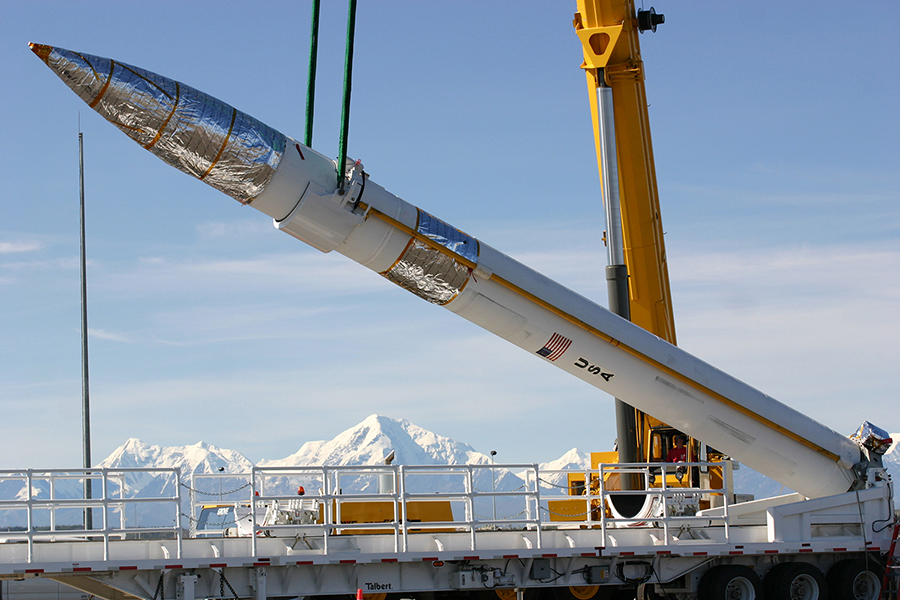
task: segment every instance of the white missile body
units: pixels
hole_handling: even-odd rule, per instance
[[[846,492],[854,479],[849,468],[860,460],[860,448],[852,441],[625,320],[479,241],[476,265],[445,308],[604,391],[744,462],[749,466],[812,498]],[[341,197],[334,192],[334,177],[314,179],[314,173],[334,173],[334,161],[304,147],[302,160],[299,153],[286,153],[268,188],[249,204],[274,218],[275,226],[325,252],[334,250],[380,274],[389,273],[416,239],[407,230],[418,231],[419,209],[370,181],[365,182],[360,208],[353,212],[351,197],[341,207]],[[838,455],[838,462],[814,446]],[[333,195],[325,196],[319,191],[330,188]],[[306,190],[298,203],[296,190]],[[389,218],[372,217],[374,210]],[[738,406],[722,402],[718,394]],[[772,424],[793,433],[790,437]]]
[[[358,162],[350,170],[343,195],[337,191],[336,162],[284,135],[273,143],[281,157],[267,159],[268,179],[256,177],[253,198],[233,196],[273,218],[276,227],[324,252],[336,251],[384,276],[430,302],[438,304],[582,380],[679,429],[811,498],[845,493],[858,480],[852,467],[862,459],[857,443],[623,319],[500,252],[437,219],[368,180]],[[90,94],[72,84],[73,58],[64,50],[38,45],[34,51],[92,106],[116,102],[115,98],[98,101],[104,73],[95,67]],[[182,118],[177,97],[162,125],[151,130],[159,144],[177,150],[191,146],[184,133],[187,117]],[[198,170],[213,177],[222,153],[238,155],[225,138],[220,147],[210,143],[206,156],[193,156],[190,160],[211,166],[187,169],[177,164],[181,156],[160,156],[169,163],[196,176]],[[121,114],[136,103],[125,101],[110,119],[130,135],[142,115],[130,114],[124,127]],[[125,65],[127,70],[166,86],[168,81],[184,93],[203,93],[168,79]],[[108,60],[76,54],[90,64]],[[232,125],[246,115],[234,110]],[[177,131],[166,131],[172,121],[178,122]],[[195,130],[204,129],[204,123],[194,123]],[[68,68],[64,77],[58,63]],[[111,70],[106,81],[116,81]]]

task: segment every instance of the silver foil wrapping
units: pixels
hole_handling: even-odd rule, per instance
[[[284,135],[250,116],[217,99],[184,84],[139,68],[105,58],[39,45],[35,51],[59,77],[91,107],[141,145],[169,164],[205,182],[243,203],[247,203],[261,193],[270,180],[282,157],[286,143]]]
[[[431,303],[442,305],[451,301],[465,286],[470,272],[469,268],[454,258],[431,247],[422,241],[413,239],[397,262],[387,271],[382,274],[388,279]],[[473,262],[477,262],[478,254],[478,244],[477,240],[427,213],[419,209],[418,214],[417,232],[445,247],[456,254]]]
[[[865,420],[853,435],[849,437],[861,446],[877,454],[882,455],[886,453],[894,442],[888,432]]]

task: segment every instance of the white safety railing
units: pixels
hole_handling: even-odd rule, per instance
[[[480,548],[479,538],[496,530],[526,531],[529,543],[541,549],[543,531],[568,528],[600,530],[605,545],[607,530],[628,527],[651,527],[663,532],[660,544],[670,544],[685,527],[724,527],[724,541],[729,542],[730,461],[711,463],[681,463],[603,464],[593,470],[544,470],[533,464],[255,467],[248,473],[194,474],[183,484],[179,470],[147,468],[0,471],[0,543],[27,542],[30,562],[35,543],[68,540],[102,541],[104,558],[108,557],[110,541],[154,536],[177,539],[177,557],[182,555],[182,516],[190,521],[190,537],[250,537],[254,556],[259,536],[293,537],[308,548],[329,552],[337,536],[378,534],[392,536],[394,553],[408,552],[410,536],[419,533],[463,533],[472,551]],[[687,487],[681,481],[718,481],[717,486]],[[567,478],[582,480],[578,495],[570,495]],[[721,506],[722,510],[696,514],[701,502],[705,506]],[[619,482],[631,479],[639,490],[622,490]],[[517,488],[509,489],[510,473],[518,473]],[[155,478],[151,497],[144,493],[148,479]],[[680,472],[683,476],[675,486],[672,477]]]
[[[108,559],[110,540],[131,539],[153,535],[177,540],[177,551],[179,558],[182,552],[181,505],[182,501],[180,471],[173,468],[94,468],[90,469],[29,469],[0,471],[0,524],[0,543],[28,543],[28,562],[34,562],[34,543],[48,541],[102,541],[104,561]],[[158,492],[150,496],[134,494],[135,483],[148,477],[156,479]]]
[[[478,549],[478,535],[489,531],[514,529],[533,532],[535,547],[542,547],[542,530],[557,528],[593,528],[601,530],[604,541],[608,528],[651,527],[663,530],[663,544],[669,544],[677,532],[689,526],[724,527],[725,540],[729,540],[728,507],[730,497],[731,462],[683,463],[601,464],[597,470],[544,470],[535,465],[485,465],[257,467],[247,474],[195,474],[190,481],[192,536],[251,536],[254,552],[258,536],[294,537],[327,552],[335,536],[358,534],[392,535],[394,552],[407,551],[409,535],[423,531],[467,533],[471,550]],[[670,486],[669,478],[679,472],[690,482],[692,469],[695,482],[698,474],[716,472],[719,487]],[[563,494],[552,478],[577,473],[587,482],[579,496]],[[497,488],[494,472],[516,471],[524,481],[514,490]],[[632,491],[598,483],[633,477],[642,489]],[[724,506],[719,516],[695,514],[702,500],[705,506]],[[633,505],[637,498],[638,508],[629,512],[615,508],[627,499]],[[562,514],[554,510],[554,504],[561,501],[570,508]],[[219,513],[209,521],[213,509]]]

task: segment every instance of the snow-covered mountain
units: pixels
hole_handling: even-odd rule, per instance
[[[307,442],[295,453],[282,460],[261,460],[258,466],[288,466],[321,464],[330,465],[367,465],[382,464],[384,458],[392,449],[395,454],[395,463],[419,465],[436,464],[490,464],[489,457],[474,450],[470,445],[445,437],[424,429],[406,420],[386,417],[373,414],[358,424],[344,431],[331,440]]]
[[[573,448],[557,459],[549,462],[539,464],[539,469],[543,471],[566,470],[589,470],[591,466],[590,454],[582,452],[576,448]],[[567,473],[543,473],[541,483],[542,495],[564,495],[568,493]],[[525,472],[518,472],[519,478],[525,479]]]
[[[469,445],[431,432],[405,420],[372,415],[330,440],[305,442],[298,451],[282,459],[260,461],[259,466],[272,468],[320,465],[340,466],[381,465],[388,452],[394,451],[394,465],[473,465],[473,486],[480,492],[517,490],[524,484],[525,471],[514,473],[502,467],[491,468],[491,457],[477,451]],[[189,474],[246,473],[253,464],[239,452],[210,445],[203,442],[181,447],[164,447],[148,444],[136,439],[130,439],[96,466],[111,469],[137,467],[181,470],[182,482],[188,481]],[[125,497],[174,496],[175,481],[171,474],[127,473],[121,483]],[[743,465],[734,474],[735,492],[762,498],[791,492],[781,484]],[[407,478],[408,492],[461,491],[465,477],[424,474]],[[542,470],[582,470],[590,468],[590,455],[573,448],[558,459],[540,464]],[[369,476],[345,476],[338,482],[343,493],[373,492],[378,484],[377,477]],[[298,477],[273,477],[266,479],[266,494],[288,495],[297,492]],[[566,473],[543,476],[541,495],[566,494]],[[0,481],[0,499],[24,498],[25,488],[23,479],[10,478]],[[884,462],[894,476],[900,475],[900,434],[893,434],[894,444],[885,455]],[[82,483],[76,479],[59,482],[56,487],[56,497],[77,498],[83,495]],[[501,518],[521,511],[520,501],[499,497],[496,502],[496,515]],[[246,487],[246,480],[225,477],[214,480],[219,491]],[[17,511],[0,511],[0,526],[21,525],[22,515]],[[36,477],[32,485],[32,496],[39,498],[49,498],[49,482]],[[491,497],[481,497],[475,507],[475,513],[485,518],[495,510]],[[145,518],[160,523],[172,522],[172,510],[169,504]],[[314,488],[324,485],[320,480],[300,480],[300,484]],[[72,510],[72,523],[80,522],[80,511]],[[208,490],[213,501],[227,497]]]
[[[182,447],[164,447],[147,444],[133,437],[97,465],[98,468],[117,469],[141,468],[154,469],[179,469],[183,482],[192,473],[216,473],[221,468],[224,473],[239,473],[248,471],[254,465],[245,457],[236,451],[215,447],[202,442]],[[176,496],[176,479],[172,473],[135,472],[126,470],[123,476],[112,479],[107,492],[110,497],[139,498]],[[142,515],[128,515],[130,524],[142,526],[171,523],[175,512],[172,504],[149,504]],[[84,498],[84,482],[78,479],[62,479],[55,482],[55,498]],[[0,499],[12,498],[25,499],[26,489],[22,478],[8,478],[0,482]],[[36,472],[33,477],[31,494],[35,499],[50,498],[50,479]],[[83,517],[81,509],[63,509],[55,512],[56,523],[63,525],[73,525],[82,522]],[[21,526],[24,522],[22,511],[0,511],[0,526]],[[35,511],[34,517],[36,526],[49,525],[49,511]],[[225,479],[225,489],[233,489],[245,483],[238,479]],[[96,478],[93,483],[93,497],[101,497],[100,480]],[[181,492],[186,496],[184,487]]]
[[[888,470],[891,474],[893,479],[900,477],[900,433],[892,433],[890,435],[893,443],[884,456],[884,463]]]
[[[403,419],[394,419],[373,414],[358,424],[344,431],[331,440],[307,442],[295,453],[281,460],[262,460],[258,465],[262,467],[287,467],[313,465],[381,465],[388,454],[394,451],[394,465],[480,465],[484,468],[473,469],[473,485],[478,492],[509,491],[522,487],[522,480],[504,467],[487,468],[491,463],[490,457],[477,451],[469,445],[434,433]],[[407,491],[412,493],[439,492],[463,492],[465,488],[464,475],[438,475],[427,473],[419,475],[406,475]],[[377,490],[377,478],[373,476],[343,476],[339,485],[343,493],[370,493]],[[290,493],[299,485],[321,487],[321,482],[308,482],[294,477],[271,481],[279,493]],[[517,513],[523,508],[511,500],[498,498],[496,504],[497,515]],[[495,504],[487,497],[476,501],[475,512],[483,516],[493,514]]]
[[[97,466],[103,468],[179,468],[183,478],[195,473],[215,473],[221,470],[227,473],[239,473],[248,471],[253,465],[245,456],[233,450],[219,448],[202,442],[182,447],[164,447],[147,444],[136,438],[131,438],[122,446],[115,450]],[[171,493],[170,482],[162,483],[162,478],[151,473],[127,473],[124,484],[126,495],[131,497],[146,496],[162,492]]]

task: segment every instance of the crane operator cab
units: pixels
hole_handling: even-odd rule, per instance
[[[724,489],[725,468],[714,464],[690,464],[694,463],[720,463],[729,459],[724,454],[702,442],[687,435],[676,429],[669,427],[657,427],[649,431],[648,455],[645,460],[650,463],[672,463],[678,465],[673,468],[665,467],[666,475],[666,488],[699,488],[710,491],[711,496],[721,498],[722,493],[714,491]],[[651,469],[650,487],[661,487],[658,477],[663,469],[658,467],[653,474]],[[701,503],[703,508],[720,504],[714,500],[706,499]],[[688,463],[682,466],[677,463]]]
[[[730,476],[731,470],[726,468],[724,462],[729,459],[720,452],[672,427],[663,425],[645,430],[646,437],[644,462],[633,465],[618,464],[618,452],[591,452],[591,473],[573,471],[567,475],[568,500],[551,500],[551,521],[581,521],[588,511],[594,520],[599,520],[601,512],[608,516],[628,519],[643,515],[649,515],[660,510],[658,495],[638,492],[643,489],[658,489],[664,486],[668,489],[684,490],[684,494],[676,495],[684,506],[670,506],[669,511],[687,514],[724,504],[726,490],[734,490],[732,485],[725,486],[725,478]],[[586,499],[577,501],[574,497],[600,495],[601,486],[606,491],[635,490],[636,494],[612,494],[603,503],[595,498],[590,500],[590,509],[585,505]]]

